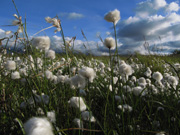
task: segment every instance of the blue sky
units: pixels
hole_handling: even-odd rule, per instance
[[[111,31],[111,24],[105,21],[104,18],[105,13],[116,8],[121,11],[121,18],[124,19],[128,18],[130,16],[134,15],[133,9],[134,9],[138,0],[83,0],[15,0],[18,9],[22,17],[27,16],[27,20],[28,32],[31,34],[35,33],[39,30],[49,25],[45,22],[44,18],[47,16],[54,17],[56,14],[60,17],[64,31],[66,36],[73,36],[77,35],[79,39],[83,38],[81,34],[81,28],[83,30],[89,40],[95,40],[96,36],[96,32],[101,32],[102,36],[105,35],[106,31]],[[12,16],[16,11],[11,0],[2,0],[1,5],[0,11],[1,15],[0,19],[1,19],[0,25],[10,24],[14,17]],[[77,13],[77,18],[74,14],[74,18],[68,18],[68,15],[72,13]],[[45,34],[53,36],[53,30],[48,30]],[[8,30],[8,27],[3,27],[2,29]],[[78,15],[83,15],[79,17]]]
[[[107,50],[103,48],[103,45],[99,41],[99,39],[95,36],[99,32],[103,39],[109,36],[113,36],[112,23],[106,22],[104,19],[104,15],[108,12],[117,9],[121,12],[121,19],[117,25],[119,44],[119,50],[124,50],[137,51],[141,50],[143,54],[147,50],[142,50],[142,45],[144,41],[143,37],[146,37],[146,40],[151,44],[151,49],[155,43],[158,46],[162,46],[162,42],[165,47],[164,51],[166,52],[180,48],[177,43],[180,43],[180,33],[176,31],[179,26],[180,20],[177,20],[180,18],[179,11],[179,1],[167,0],[15,0],[15,2],[20,14],[23,18],[27,17],[27,28],[29,35],[32,35],[38,31],[46,27],[50,26],[50,24],[46,23],[44,18],[48,16],[53,17],[58,15],[61,21],[65,36],[67,37],[67,40],[73,36],[77,36],[78,43],[77,48],[82,50],[83,49],[81,45],[85,42],[81,33],[82,28],[93,49],[100,53],[106,54]],[[11,0],[1,0],[0,17],[0,30],[3,31],[11,30],[15,31],[17,28],[16,26],[10,27],[6,27],[2,25],[10,25],[14,19],[13,15],[16,11],[13,4]],[[39,36],[46,35],[52,37],[52,43],[57,43],[56,40],[60,40],[60,33],[54,34],[54,28],[53,28],[41,33],[37,35]],[[101,49],[97,51],[95,43],[99,43]],[[111,35],[107,35],[107,32],[111,33]],[[159,36],[162,36],[160,42]]]

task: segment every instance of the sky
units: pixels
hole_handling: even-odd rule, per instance
[[[121,18],[116,26],[117,30],[118,44],[118,49],[120,54],[138,52],[144,54],[148,54],[147,47],[148,45],[152,53],[169,53],[176,49],[180,49],[180,22],[179,1],[169,0],[14,0],[16,4],[18,10],[24,21],[25,17],[27,22],[27,31],[29,36],[32,37],[35,33],[44,28],[51,26],[51,24],[47,23],[44,18],[48,16],[51,17],[59,16],[66,40],[70,40],[74,36],[76,36],[75,47],[78,51],[84,52],[89,51],[84,48],[84,44],[89,45],[92,53],[96,55],[108,55],[108,49],[104,47],[98,36],[99,34],[103,40],[107,37],[114,37],[113,24],[104,20],[105,14],[116,9],[120,11]],[[16,31],[18,26],[5,26],[7,25],[11,25],[13,20],[15,19],[13,15],[17,12],[11,0],[1,0],[0,7],[0,38],[7,36],[4,32],[9,30]],[[52,28],[40,33],[35,36],[43,36],[45,35],[51,37],[51,49],[58,50],[63,43],[60,33],[54,33],[55,28]],[[82,29],[89,42],[84,39],[81,33]]]

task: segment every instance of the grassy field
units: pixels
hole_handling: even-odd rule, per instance
[[[0,134],[23,134],[24,132],[23,124],[29,119],[33,117],[47,117],[51,122],[54,134],[112,134],[156,134],[161,131],[167,134],[175,134],[179,133],[180,120],[179,117],[179,109],[180,104],[179,95],[179,67],[177,62],[179,62],[180,58],[175,56],[149,56],[137,55],[119,58],[119,62],[115,61],[110,62],[113,67],[110,67],[108,57],[74,56],[69,61],[61,59],[65,56],[57,54],[54,60],[44,57],[44,53],[38,53],[25,57],[11,56],[1,55],[1,81],[0,85],[1,93],[1,123]],[[6,63],[11,59],[15,61],[16,65],[16,70],[8,70]],[[158,81],[153,75],[157,70],[161,73],[163,78]],[[126,76],[126,72],[131,72],[121,68],[123,64],[128,65],[132,73]],[[21,73],[19,77],[12,78],[14,71]],[[148,66],[152,72],[149,76],[145,76]],[[93,71],[89,70],[83,71],[83,67],[87,67],[92,68]],[[167,77],[173,76],[177,79],[172,81]],[[38,58],[41,58],[42,64],[38,63]],[[73,97],[77,97],[77,100],[69,100]],[[85,72],[86,76],[80,72]],[[96,74],[94,77],[92,71]],[[78,78],[77,76],[82,76],[82,78]],[[78,100],[81,96],[82,100]],[[82,112],[86,112],[85,116]],[[78,125],[77,119],[80,121]],[[164,73],[170,74],[168,76]]]

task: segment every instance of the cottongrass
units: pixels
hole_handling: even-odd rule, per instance
[[[15,61],[9,60],[5,63],[5,68],[8,70],[15,70],[16,69],[16,65]]]
[[[107,47],[109,49],[115,49],[115,44],[116,46],[115,41],[112,37],[109,37],[105,39],[104,42],[105,47]]]
[[[105,15],[104,19],[109,22],[113,22],[114,24],[118,24],[117,23],[120,19],[120,11],[116,9],[114,10],[109,12]]]
[[[86,110],[87,106],[86,108],[86,104],[85,104],[83,99],[81,98],[83,97],[73,97],[67,102],[71,105],[70,106],[80,110],[81,112]]]
[[[50,47],[50,38],[47,36],[41,36],[37,37],[34,37],[32,40],[32,46],[39,48],[37,49],[48,50]]]
[[[54,135],[53,132],[51,123],[46,119],[48,118],[44,118],[34,117],[30,119],[24,124],[24,127],[26,135]]]

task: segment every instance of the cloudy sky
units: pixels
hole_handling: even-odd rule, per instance
[[[160,52],[167,53],[171,52],[175,49],[180,49],[180,22],[179,1],[169,0],[63,0],[15,0],[16,5],[23,20],[26,15],[27,23],[27,28],[29,36],[31,36],[40,30],[51,25],[46,23],[44,18],[48,16],[53,17],[58,15],[61,20],[61,23],[67,40],[70,40],[72,36],[77,36],[75,43],[75,49],[84,52],[88,50],[83,45],[89,46],[91,52],[97,55],[106,55],[108,51],[103,45],[97,35],[101,35],[103,39],[110,36],[114,37],[112,23],[106,22],[104,19],[104,15],[108,12],[117,9],[120,11],[121,16],[121,20],[117,24],[118,48],[120,53],[132,53],[135,51],[142,53],[147,53],[147,45],[154,52]],[[7,25],[11,25],[14,19],[13,15],[16,11],[11,0],[1,0],[0,17],[0,38],[7,36],[4,32],[9,30],[16,31],[18,27],[14,26],[5,26]],[[52,45],[51,47],[52,49],[61,48],[62,44],[62,39],[60,33],[54,34],[54,28],[52,28],[40,33],[35,36],[41,36],[46,35],[50,37]],[[81,33],[81,28],[88,39],[88,42],[84,39]]]

